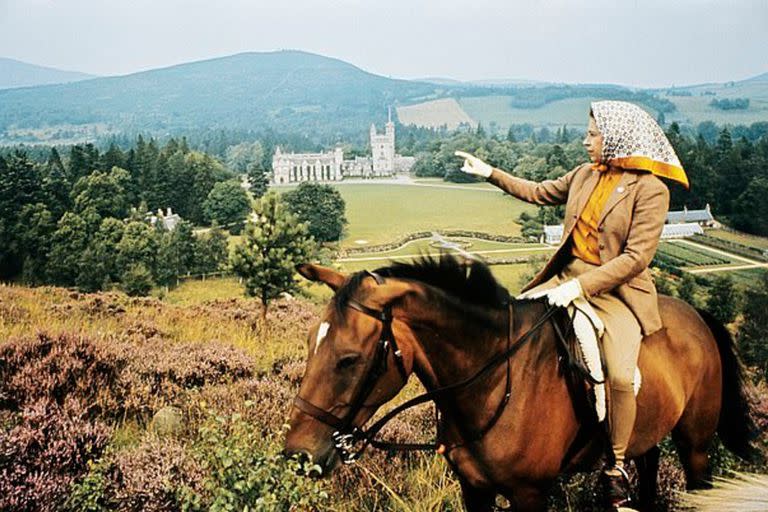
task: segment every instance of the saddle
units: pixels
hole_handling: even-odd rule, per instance
[[[558,358],[560,362],[561,374],[565,375],[577,411],[583,410],[585,401],[589,406],[589,410],[594,412],[598,423],[605,421],[607,408],[607,395],[605,389],[604,361],[601,353],[599,340],[604,331],[604,325],[590,304],[584,298],[579,298],[569,305],[562,314],[554,318],[555,328],[558,333]],[[635,396],[639,391],[642,376],[636,367],[634,380]],[[591,388],[591,393],[584,393],[587,387]]]

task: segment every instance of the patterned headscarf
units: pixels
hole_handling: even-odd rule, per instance
[[[599,101],[591,103],[592,112],[598,128],[603,136],[603,147],[600,167],[608,163],[618,167],[647,170],[659,176],[664,177],[680,182],[688,189],[689,183],[685,172],[672,146],[660,126],[646,111],[631,103],[620,101]]]

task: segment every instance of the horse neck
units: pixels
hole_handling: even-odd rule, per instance
[[[531,334],[509,360],[509,382],[512,392],[508,403],[503,398],[506,390],[507,364],[503,362],[470,385],[435,400],[436,407],[441,411],[441,432],[438,441],[449,446],[457,444],[493,425],[494,418],[502,418],[504,445],[507,452],[523,453],[528,445],[540,437],[540,423],[554,407],[567,406],[568,395],[566,386],[559,375],[554,330],[550,321]],[[491,326],[483,336],[462,336],[463,329],[434,317],[436,328],[411,328],[415,341],[414,370],[427,389],[434,389],[461,382],[473,376],[495,356],[507,349],[508,316],[503,309],[495,315]],[[513,328],[510,342],[514,345],[530,331],[546,311],[541,302],[523,301],[512,305]],[[483,454],[469,449],[467,457],[457,456],[459,471],[476,472],[490,478]],[[459,311],[444,313],[460,324],[462,319]],[[428,309],[435,311],[441,309],[433,306]],[[494,435],[500,435],[497,428]]]
[[[486,311],[487,321],[479,324],[479,316],[460,304],[429,297],[429,300],[412,301],[405,307],[404,314],[414,339],[414,371],[428,389],[458,382],[474,374],[496,355],[505,350],[531,328],[535,322],[544,312],[543,305],[537,302],[515,302],[512,307],[512,326],[509,321],[510,310],[506,308]],[[532,340],[524,345],[514,356],[514,366],[525,369],[525,374],[536,369],[551,352],[548,345]],[[534,333],[534,338],[540,337],[540,333]],[[546,325],[542,332],[550,327]]]

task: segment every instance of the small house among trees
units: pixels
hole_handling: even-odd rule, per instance
[[[169,207],[164,214],[162,209],[158,209],[157,214],[148,214],[147,220],[154,226],[159,222],[160,222],[166,231],[173,231],[177,225],[182,221],[181,217],[177,213],[173,213],[171,208]]]

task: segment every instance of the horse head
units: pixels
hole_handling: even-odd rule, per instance
[[[329,268],[311,264],[297,266],[298,272],[307,279],[324,283],[337,293],[326,307],[317,323],[312,326],[307,338],[307,365],[290,418],[290,426],[285,443],[285,454],[311,458],[327,475],[341,460],[351,460],[354,433],[385,403],[394,397],[406,383],[413,367],[413,348],[412,337],[406,325],[392,316],[392,311],[410,295],[418,293],[418,287],[400,280],[385,280],[372,273],[357,273],[350,277]]]

